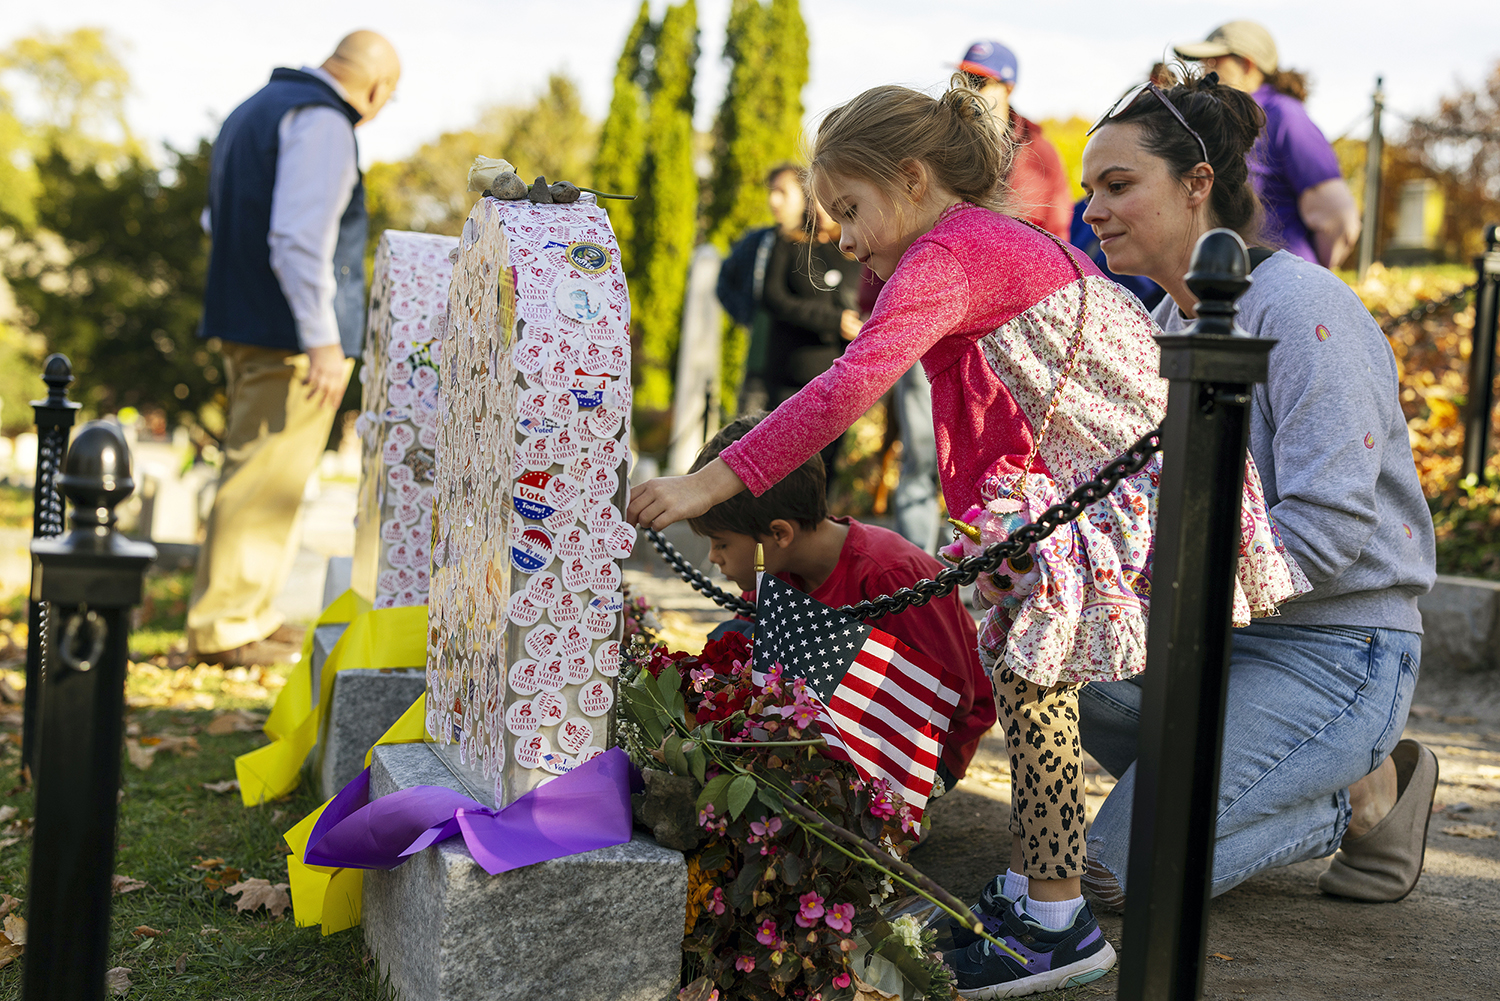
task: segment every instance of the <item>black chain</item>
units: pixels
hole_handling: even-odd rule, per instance
[[[1440,299],[1430,300],[1416,306],[1406,313],[1394,318],[1389,318],[1380,326],[1383,333],[1389,334],[1400,326],[1423,319],[1451,306],[1477,289],[1477,283],[1472,283]]]
[[[983,574],[997,570],[1005,560],[1023,557],[1032,545],[1050,536],[1056,529],[1078,518],[1087,507],[1110,494],[1121,480],[1140,471],[1161,447],[1159,426],[1140,438],[1131,448],[1104,467],[1095,478],[1084,482],[1059,503],[1048,508],[1034,522],[1021,526],[1005,540],[991,544],[984,552],[963,559],[938,573],[936,577],[876,598],[838,609],[859,619],[868,620],[899,612],[944,596],[961,587],[975,582]],[[755,604],[721,590],[688,563],[657,531],[647,528],[647,535],[658,552],[689,584],[720,605],[747,617],[755,617]]]

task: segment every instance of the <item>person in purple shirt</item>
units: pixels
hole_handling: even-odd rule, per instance
[[[1304,109],[1307,87],[1305,74],[1279,68],[1276,44],[1263,25],[1243,19],[1217,27],[1204,42],[1178,46],[1173,50],[1181,58],[1200,62],[1205,71],[1217,73],[1221,83],[1250,94],[1265,112],[1267,123],[1250,156],[1252,183],[1266,211],[1265,236],[1306,260],[1336,269],[1357,242],[1361,226],[1358,208],[1344,180],[1334,151]]]

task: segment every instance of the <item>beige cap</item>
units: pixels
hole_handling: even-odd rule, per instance
[[[1233,55],[1244,57],[1253,63],[1264,73],[1273,73],[1278,67],[1278,57],[1276,45],[1269,32],[1258,23],[1246,19],[1227,23],[1215,29],[1204,42],[1174,47],[1175,54],[1186,60],[1196,60]]]

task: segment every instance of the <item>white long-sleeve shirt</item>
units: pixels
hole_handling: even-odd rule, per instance
[[[278,125],[279,146],[268,236],[271,269],[276,276],[296,322],[299,345],[303,351],[341,343],[333,305],[336,288],[333,260],[340,220],[350,200],[358,175],[356,146],[349,120],[343,112],[325,105],[309,105],[288,110]],[[347,101],[349,95],[340,83],[322,68],[303,66],[301,71],[319,78]],[[203,219],[205,231],[209,229],[209,212],[205,209]]]

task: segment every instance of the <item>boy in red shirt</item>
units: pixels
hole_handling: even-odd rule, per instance
[[[890,593],[936,575],[944,565],[894,532],[847,518],[829,517],[823,460],[816,454],[758,498],[745,490],[689,522],[693,530],[711,541],[710,560],[745,592],[755,591],[755,545],[763,544],[765,569],[818,601],[835,608]],[[938,773],[949,788],[963,776],[983,734],[998,718],[991,683],[979,662],[975,622],[955,593],[874,621],[879,627],[937,662],[955,667],[961,697],[948,732]],[[698,454],[691,471],[699,470],[754,427],[764,415],[746,415],[726,426]]]

